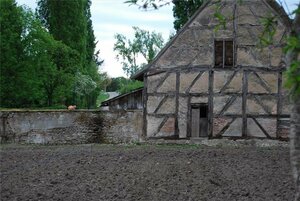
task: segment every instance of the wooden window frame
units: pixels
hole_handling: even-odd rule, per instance
[[[214,44],[214,67],[217,68],[231,68],[235,66],[235,45],[233,39],[215,39]],[[216,65],[216,43],[218,42],[222,42],[222,65]],[[232,44],[232,64],[230,65],[226,65],[226,42],[231,42]]]

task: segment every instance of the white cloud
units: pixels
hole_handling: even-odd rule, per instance
[[[97,23],[99,24],[95,24],[94,29],[95,30],[97,30],[97,32],[108,36],[114,36],[115,33],[126,33],[131,32],[131,26],[126,24],[113,24],[107,23],[103,24]]]
[[[110,77],[114,77],[125,76],[125,75],[123,72],[121,64],[115,59],[116,55],[114,51],[113,50],[113,45],[114,41],[102,41],[102,42],[97,44],[97,49],[100,49],[100,55],[101,59],[104,59],[104,62],[102,66],[101,65],[101,70],[107,72]]]
[[[142,11],[137,9],[139,8],[135,7],[122,6],[114,6],[102,4],[102,5],[98,3],[92,7],[92,10],[95,16],[110,16],[114,18],[121,18],[124,20],[131,20],[140,21],[147,22],[145,21],[156,22],[160,22],[160,23],[164,21],[169,22],[167,21],[173,20],[173,17],[166,12],[160,11]]]
[[[170,29],[165,28],[158,31],[156,30],[158,29],[154,26],[144,25],[136,24],[132,25],[124,24],[102,24],[98,23],[100,24],[95,24],[94,29],[94,34],[100,38],[114,38],[114,35],[118,33],[121,34],[125,35],[127,38],[131,38],[134,34],[133,26],[137,26],[142,29],[147,30],[151,32],[154,31],[161,33],[165,39],[167,39],[169,35],[170,31]]]

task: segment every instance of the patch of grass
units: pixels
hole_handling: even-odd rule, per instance
[[[127,148],[138,148],[136,147],[145,148],[151,146],[151,145],[144,143],[136,142],[133,142],[123,145]]]
[[[121,149],[122,150],[129,150],[138,148],[139,149],[146,149],[150,147],[156,148],[159,149],[198,149],[204,146],[193,144],[149,144],[145,143],[133,142],[134,143],[122,144],[104,144],[100,143],[82,144],[18,144],[12,143],[4,144],[6,143],[0,144],[0,150],[4,151],[5,150],[21,149],[30,150],[40,149],[53,150],[59,150],[64,149],[69,150],[90,149],[107,149],[117,151]]]
[[[22,143],[19,144],[15,143],[1,143],[0,145],[0,149],[4,150],[15,149],[38,149],[53,148],[57,148],[59,146],[63,146],[61,145],[56,145],[42,144],[38,144]]]
[[[196,144],[157,144],[156,147],[161,148],[167,148],[182,149],[197,149],[203,146]]]

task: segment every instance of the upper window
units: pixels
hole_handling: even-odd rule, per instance
[[[232,40],[226,40],[221,41],[215,41],[215,66],[218,67],[232,67],[234,62],[232,61],[234,60],[233,57],[234,53],[233,42]]]

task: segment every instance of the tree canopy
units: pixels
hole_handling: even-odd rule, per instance
[[[73,91],[72,95],[68,98],[68,102],[86,107],[90,107],[95,106],[97,96],[99,95],[99,91],[101,87],[99,84],[101,79],[98,70],[99,65],[101,65],[103,61],[99,59],[99,50],[95,53],[96,43],[91,18],[90,6],[92,1],[88,0],[58,1],[54,0],[40,0],[38,3],[38,7],[37,12],[43,24],[49,31],[53,35],[54,39],[61,41],[68,46],[77,52],[79,59],[75,70],[73,73],[74,78],[72,87]],[[85,90],[85,93],[77,89],[86,86],[86,83],[90,83],[89,90]]]
[[[139,88],[143,87],[143,82],[138,81],[129,79],[124,77],[115,77],[117,78],[113,78],[112,77],[111,82],[109,86],[108,84],[107,91],[117,91],[121,94],[127,93],[136,89]]]
[[[154,31],[150,33],[149,31],[143,30],[137,27],[133,27],[134,31],[134,39],[132,40],[121,34],[116,34],[115,37],[116,41],[114,45],[114,49],[117,53],[116,58],[121,62],[123,70],[127,76],[131,76],[135,74],[138,70],[142,69],[145,65],[151,62],[163,46],[164,45],[164,41],[161,34]],[[138,64],[141,59],[147,63]]]
[[[189,19],[198,9],[202,4],[203,4],[204,0],[173,0],[173,5],[174,3],[173,10],[173,15],[175,19],[173,25],[174,23],[174,27],[177,31],[183,27],[183,26]]]
[[[1,54],[0,59],[0,97],[0,102],[1,106],[10,107],[23,104],[23,99],[20,94],[25,81],[22,74],[25,69],[21,63],[24,58],[22,57],[24,50],[22,41],[23,27],[24,27],[23,12],[21,8],[17,6],[15,0],[1,0],[0,13],[0,22],[1,26],[0,33],[0,50]],[[20,85],[20,88],[15,87]]]
[[[0,96],[1,98],[0,107],[64,107],[69,104],[76,104],[80,107],[95,107],[97,98],[104,82],[103,79],[109,79],[99,72],[99,67],[103,62],[99,57],[99,50],[95,52],[96,44],[91,18],[90,8],[91,4],[90,0],[59,1],[51,0],[42,0],[38,1],[37,13],[33,13],[30,9],[24,7],[18,6],[15,0],[0,0],[0,20],[1,28],[0,32],[1,52]],[[83,91],[78,89],[84,87],[88,89]]]

